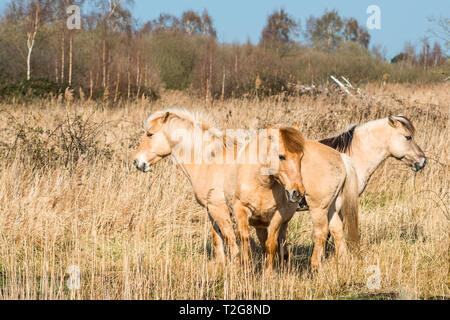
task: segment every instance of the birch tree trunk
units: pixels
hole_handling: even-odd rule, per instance
[[[119,93],[120,77],[120,70],[118,69],[117,71],[116,84],[114,100],[114,102],[116,102],[118,98]]]
[[[62,31],[61,44],[61,81],[62,85],[64,83],[64,79],[65,63],[65,42],[64,31]]]
[[[27,59],[27,80],[29,81],[31,78],[31,54],[34,46],[35,38],[35,33],[32,35],[28,35],[27,40],[27,46],[28,50]]]
[[[72,31],[69,31],[69,73],[68,78],[69,76],[68,83],[69,87],[71,87],[72,79],[72,68],[73,48],[73,35]]]
[[[89,70],[90,85],[90,89],[89,100],[91,100],[93,96],[93,88],[94,84],[93,79],[92,69]]]
[[[27,80],[29,81],[31,78],[31,56],[35,41],[35,38],[37,33],[39,21],[40,9],[41,2],[42,1],[38,0],[34,14],[31,27],[28,29],[27,34],[27,46],[28,50],[27,59]]]
[[[105,89],[106,85],[106,39],[103,40],[102,51],[102,71],[103,79],[102,84]]]
[[[59,83],[59,73],[58,64],[57,57],[55,57],[55,79],[56,83]]]

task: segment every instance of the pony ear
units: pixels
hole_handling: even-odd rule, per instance
[[[390,126],[395,127],[396,127],[396,121],[398,121],[394,118],[392,117],[394,116],[389,116],[388,118],[388,122]]]
[[[166,112],[163,118],[163,123],[165,123],[169,117],[170,113],[171,112]]]
[[[298,123],[296,123],[293,127],[297,130],[299,131],[300,129],[300,124]]]

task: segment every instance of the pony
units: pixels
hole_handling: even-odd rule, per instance
[[[417,144],[414,139],[415,129],[411,121],[404,116],[400,115],[370,121],[360,125],[351,125],[342,133],[332,137],[320,140],[319,142],[336,150],[342,154],[350,157],[357,177],[358,197],[363,193],[371,177],[377,168],[389,157],[393,157],[406,163],[416,172],[424,168],[427,162],[424,152]],[[306,197],[300,203],[296,211],[301,211],[312,210],[313,206]],[[303,174],[305,186],[308,190],[308,182],[306,173]],[[303,167],[308,168],[305,164]]]
[[[358,177],[358,191],[360,196],[363,193],[371,177],[377,168],[389,157],[393,157],[406,163],[416,172],[424,168],[427,162],[425,155],[414,139],[415,129],[411,121],[406,117],[402,115],[397,115],[381,119],[373,120],[360,125],[352,125],[344,132],[333,137],[320,140],[319,142],[347,155],[351,158]]]
[[[240,152],[238,156],[238,163],[228,169],[227,178],[224,188],[226,202],[234,216],[237,223],[238,234],[241,241],[242,255],[245,262],[251,261],[251,254],[249,241],[250,237],[250,225],[256,228],[261,241],[261,246],[267,251],[266,272],[272,272],[274,260],[279,245],[278,240],[279,234],[285,232],[289,221],[295,213],[299,201],[304,194],[305,189],[302,183],[301,172],[301,159],[303,155],[304,138],[296,128],[283,127],[279,129],[268,129],[275,132],[268,135],[263,133],[250,141]],[[246,159],[253,154],[251,150],[264,149],[265,145],[270,149],[277,133],[279,140],[275,152],[263,152],[263,156],[270,159],[251,165]],[[269,165],[273,167],[273,162],[278,164],[278,169],[266,170]],[[262,239],[260,231],[263,227],[267,232],[266,236]],[[286,247],[280,246],[281,256]]]
[[[314,246],[310,264],[312,270],[316,270],[320,267],[324,253],[325,244],[330,231],[335,241],[336,255],[338,259],[347,255],[348,249],[357,249],[359,242],[358,209],[358,184],[356,172],[349,157],[317,141],[305,140],[303,147],[303,155],[301,161],[301,174],[303,185],[306,191],[305,195],[300,202],[305,199],[308,204],[313,224]],[[278,251],[280,262],[285,263],[289,257],[286,240],[288,223],[292,215],[284,221],[278,236]],[[255,224],[256,232],[263,250],[271,228],[260,224]]]
[[[201,206],[205,207],[212,224],[212,233],[217,261],[225,263],[224,241],[229,247],[233,258],[237,256],[239,252],[231,219],[231,208],[226,204],[224,189],[225,181],[229,180],[230,167],[236,167],[237,153],[245,145],[235,137],[210,126],[204,116],[180,109],[166,109],[152,114],[145,122],[145,134],[135,154],[133,163],[136,168],[143,172],[150,172],[153,164],[168,156],[172,157],[188,178],[193,188],[196,199]],[[300,174],[300,154],[302,138],[298,132],[292,129],[281,128],[270,135],[271,147],[275,146],[276,150],[268,155],[262,152],[264,160],[268,161],[265,168],[268,177],[279,182],[276,191],[283,195],[292,205],[294,211],[304,191]],[[265,131],[252,141],[267,141],[267,135]],[[240,232],[241,240],[246,246],[248,237]],[[247,166],[256,166],[250,161],[246,161]],[[256,151],[248,148],[246,150]],[[263,149],[262,145],[258,146]]]
[[[208,215],[212,225],[211,231],[215,248],[216,258],[220,263],[225,263],[224,241],[228,245],[233,257],[237,256],[239,252],[230,214],[223,195],[223,185],[226,177],[224,168],[225,164],[221,164],[213,160],[222,156],[226,150],[233,150],[237,145],[231,141],[219,130],[210,126],[203,115],[194,113],[183,109],[173,108],[155,112],[149,116],[145,122],[145,134],[134,156],[133,165],[142,172],[151,172],[151,166],[167,156],[171,156],[185,174],[192,186],[197,202],[206,209]]]

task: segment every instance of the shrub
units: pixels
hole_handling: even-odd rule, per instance
[[[193,41],[187,35],[177,32],[162,32],[153,36],[151,48],[154,60],[159,70],[161,79],[167,89],[176,89],[180,90],[188,88],[190,84],[190,79],[191,73],[195,66],[196,60],[196,52]]]
[[[112,152],[108,145],[101,147],[98,141],[98,137],[102,130],[105,124],[104,122],[97,123],[93,121],[88,117],[84,119],[81,115],[77,114],[72,116],[67,114],[65,119],[60,119],[55,129],[45,129],[40,126],[27,121],[22,123],[10,116],[8,120],[8,128],[6,133],[11,139],[10,143],[3,141],[0,145],[3,158],[18,158],[21,163],[27,163],[34,169],[49,167],[53,167],[59,165],[69,168],[74,164],[81,160],[90,161],[99,156],[111,159]],[[33,121],[37,123],[40,121]]]
[[[25,98],[29,99],[39,97],[44,97],[53,94],[63,93],[64,89],[61,85],[46,79],[34,79],[30,80],[22,80],[12,83],[7,84],[0,86],[0,99],[9,101],[12,97],[21,98]]]

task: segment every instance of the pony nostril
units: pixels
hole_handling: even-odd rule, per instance
[[[296,190],[293,190],[292,194],[293,198],[296,198],[299,194],[300,193]]]
[[[290,193],[288,189],[285,190],[285,191],[287,199],[289,200],[290,198]]]
[[[415,162],[414,165],[414,169],[415,171],[419,171],[421,169],[425,166],[425,163],[421,164],[420,162]]]
[[[133,161],[133,165],[136,167],[138,167],[138,162],[135,158]]]

